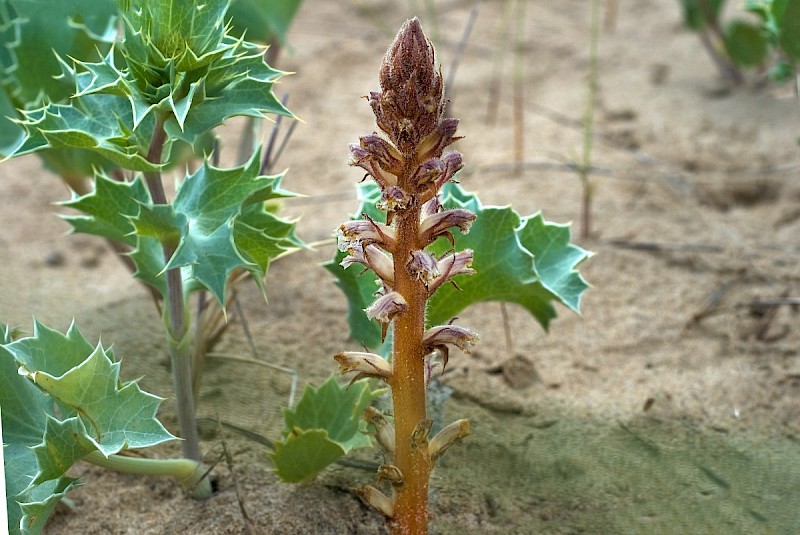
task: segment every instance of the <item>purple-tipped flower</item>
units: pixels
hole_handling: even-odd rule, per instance
[[[380,248],[375,245],[367,245],[365,248],[359,241],[349,242],[347,250],[348,254],[340,263],[343,268],[347,268],[354,263],[360,263],[373,270],[381,279],[385,284],[389,285],[393,284],[393,265],[392,261]]]
[[[378,208],[387,212],[392,212],[406,209],[411,201],[411,197],[402,189],[396,186],[390,186],[382,189],[381,198],[377,205]]]
[[[342,352],[335,355],[334,358],[339,365],[339,370],[341,374],[355,372],[356,374],[351,383],[359,379],[366,377],[373,377],[382,379],[387,381],[391,379],[393,372],[391,364],[386,360],[378,355],[366,352]]]
[[[349,165],[361,167],[382,187],[394,186],[397,182],[397,176],[383,170],[378,162],[373,155],[368,152],[358,144],[350,144],[351,155],[350,156]]]
[[[443,325],[431,328],[426,331],[423,338],[423,346],[426,352],[430,352],[438,351],[441,355],[443,360],[442,369],[442,374],[449,360],[450,345],[457,347],[468,354],[478,338],[477,334],[466,328],[454,325]]]
[[[448,233],[448,229],[458,226],[462,233],[467,233],[472,223],[476,218],[475,214],[468,210],[459,208],[436,213],[423,218],[420,227],[420,240],[422,244],[427,245],[433,242],[440,236]]]
[[[391,291],[381,296],[371,305],[366,310],[366,314],[369,319],[375,319],[382,323],[387,324],[397,315],[405,311],[409,307],[401,294],[395,291]]]
[[[417,155],[420,160],[441,154],[444,148],[462,138],[455,136],[459,122],[457,118],[442,118],[435,131],[427,136],[421,143],[417,151]]]
[[[440,325],[429,329],[424,333],[423,340],[423,346],[431,351],[442,346],[453,345],[468,354],[478,338],[477,334],[467,328],[455,325]]]
[[[370,155],[380,166],[384,170],[395,175],[399,174],[402,170],[403,164],[403,157],[394,146],[374,132],[360,138],[360,147]]]
[[[429,184],[435,184],[439,179],[445,170],[445,165],[440,158],[430,158],[418,167],[411,180],[413,184],[421,190]]]
[[[431,293],[444,283],[453,277],[460,274],[474,274],[475,272],[471,267],[473,256],[473,251],[468,249],[466,250],[447,254],[436,263],[440,274],[430,285],[428,288]]]
[[[410,252],[410,258],[407,264],[408,271],[418,280],[422,281],[426,288],[440,276],[439,266],[435,257],[432,253],[422,250],[419,250]]]
[[[365,215],[366,219],[350,221],[341,225],[337,232],[338,247],[340,251],[347,251],[353,247],[355,243],[359,243],[364,247],[372,244],[376,244],[388,251],[392,251],[396,242],[395,230],[391,227],[377,222]]]

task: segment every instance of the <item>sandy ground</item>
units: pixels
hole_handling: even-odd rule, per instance
[[[454,391],[444,406],[446,420],[469,416],[475,434],[450,452],[433,480],[433,529],[437,533],[792,533],[800,531],[800,515],[795,511],[800,485],[800,369],[797,307],[757,305],[759,300],[798,296],[800,210],[799,105],[790,87],[751,82],[739,89],[725,88],[694,36],[682,30],[677,2],[621,2],[615,30],[601,33],[596,118],[594,236],[578,243],[596,253],[581,269],[593,286],[586,294],[581,318],[562,308],[548,335],[522,309],[507,308],[513,347],[507,347],[500,304],[490,303],[468,309],[459,322],[480,329],[481,345],[473,356],[454,355],[443,382]],[[512,72],[515,67],[501,1],[481,2],[473,33],[450,91],[453,115],[461,119],[464,188],[479,192],[485,204],[510,204],[525,215],[540,210],[552,222],[578,221],[581,190],[577,176],[565,165],[581,154],[581,119],[587,92],[589,2],[531,2],[524,13],[524,166],[514,169]],[[29,330],[32,317],[63,330],[73,317],[87,337],[113,342],[127,378],[143,377],[143,388],[169,398],[171,385],[159,324],[148,296],[100,241],[86,236],[69,236],[52,203],[68,198],[65,188],[32,157],[0,165],[0,320]],[[204,432],[208,462],[217,460],[224,438],[235,463],[214,468],[220,491],[206,502],[191,501],[171,481],[118,475],[80,464],[74,470],[86,483],[50,521],[47,534],[245,533],[245,522],[234,492],[234,480],[257,533],[382,533],[382,520],[347,491],[374,478],[367,472],[337,466],[303,487],[278,483],[262,446],[228,432]],[[276,89],[290,92],[289,106],[303,119],[280,162],[290,170],[283,186],[309,196],[286,203],[307,242],[324,239],[357,208],[354,189],[361,173],[346,166],[347,144],[373,129],[369,107],[360,97],[377,86],[377,69],[384,51],[414,3],[306,1],[278,66],[295,73]],[[333,369],[331,354],[357,345],[347,339],[346,301],[319,264],[333,255],[332,245],[277,261],[268,275],[268,305],[253,286],[243,286],[239,297],[261,358],[295,369],[302,382],[320,383]],[[276,438],[290,383],[285,375],[232,363],[210,363],[197,411]],[[459,0],[437,2],[440,57],[447,72],[474,3]],[[235,320],[216,350],[231,354],[250,355],[240,320]],[[171,399],[162,408],[163,422],[177,428]],[[231,155],[238,132],[233,127],[223,133]],[[170,444],[147,455],[174,456],[179,447]],[[430,34],[434,26],[426,13],[417,13]],[[492,96],[489,88],[500,78],[500,93]]]

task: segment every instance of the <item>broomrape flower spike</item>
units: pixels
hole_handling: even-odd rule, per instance
[[[338,230],[339,249],[349,254],[341,263],[344,268],[357,262],[374,271],[383,284],[374,303],[365,309],[368,318],[380,321],[384,337],[390,324],[394,331],[391,362],[369,353],[344,352],[335,356],[342,373],[356,372],[355,378],[379,377],[391,386],[394,418],[393,427],[373,408],[364,417],[375,427],[377,439],[391,458],[379,471],[378,482],[388,481],[392,491],[387,495],[372,487],[362,487],[356,492],[366,502],[385,515],[393,534],[427,534],[427,503],[429,479],[435,460],[451,445],[468,434],[468,422],[460,420],[429,441],[431,421],[426,414],[426,388],[429,378],[448,363],[450,345],[466,351],[478,338],[471,330],[450,324],[426,329],[426,302],[440,286],[457,276],[472,274],[472,250],[452,251],[439,257],[426,249],[442,235],[455,245],[452,230],[467,232],[477,216],[465,208],[444,209],[439,198],[440,190],[464,166],[459,151],[442,152],[456,140],[457,119],[443,117],[445,102],[443,79],[435,61],[434,50],[416,18],[405,23],[383,59],[379,77],[381,91],[370,92],[367,100],[375,115],[379,131],[362,136],[357,143],[350,145],[350,165],[364,169],[382,191],[376,207],[387,215],[384,223],[367,217],[342,224]]]

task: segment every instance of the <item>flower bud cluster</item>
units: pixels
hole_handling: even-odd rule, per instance
[[[350,145],[350,164],[361,168],[380,186],[381,194],[377,207],[386,213],[386,223],[377,222],[368,216],[342,224],[337,232],[339,249],[348,254],[340,264],[346,268],[353,264],[361,264],[376,273],[380,286],[375,302],[366,309],[367,317],[382,323],[384,337],[389,324],[408,309],[408,297],[396,291],[396,275],[401,271],[420,283],[427,300],[440,286],[458,275],[475,273],[471,266],[473,255],[471,250],[451,251],[439,256],[425,249],[442,236],[455,245],[452,228],[467,233],[476,216],[466,208],[445,209],[439,199],[439,191],[462,167],[462,155],[457,151],[444,151],[456,139],[457,119],[443,117],[445,102],[442,75],[436,67],[433,47],[423,33],[418,20],[414,19],[405,24],[384,58],[380,72],[381,91],[371,92],[368,98],[381,133],[374,132],[361,137],[358,143]],[[441,373],[447,364],[450,346],[466,351],[474,344],[477,335],[468,329],[451,325],[432,327],[424,333],[422,343],[429,375],[436,369]],[[344,353],[336,356],[341,372],[356,371],[356,377],[379,377],[391,384],[391,365],[379,356],[368,353]],[[402,237],[406,243],[400,244],[398,221],[409,217],[415,218],[411,237],[406,231]],[[428,357],[438,353],[440,365],[434,366],[436,360]]]

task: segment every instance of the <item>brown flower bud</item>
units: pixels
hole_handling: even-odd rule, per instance
[[[375,113],[378,125],[387,135],[401,153],[405,155],[416,155],[416,149],[421,141],[436,131],[444,105],[444,90],[441,74],[436,67],[434,50],[432,45],[423,32],[418,19],[414,18],[405,23],[387,52],[382,63],[379,77],[382,94],[370,94],[369,101]]]

